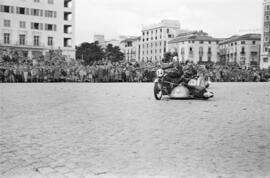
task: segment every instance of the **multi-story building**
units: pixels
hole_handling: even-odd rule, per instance
[[[121,52],[124,52],[125,47],[123,43],[121,42],[129,38],[130,38],[132,37],[122,36],[118,36],[118,37],[114,39],[106,40],[102,43],[100,43],[100,45],[103,49],[107,49],[106,48],[110,43],[112,46],[116,46],[120,48]]]
[[[188,60],[197,63],[213,62],[217,62],[218,60],[218,47],[219,39],[211,37],[206,33],[202,31],[194,31],[192,32],[182,33],[177,36],[177,37],[170,41],[169,42],[169,47],[168,51],[171,52],[177,52],[178,56],[178,59],[182,62],[184,62]]]
[[[180,22],[176,20],[163,20],[158,24],[146,26],[144,26],[142,30],[141,43],[141,59],[139,60],[146,61],[150,60],[155,61],[161,61],[168,48],[168,41],[169,41],[175,37],[179,33],[180,29]]]
[[[266,68],[270,67],[270,0],[264,0],[263,5],[263,20],[262,18],[263,24],[263,28],[261,42],[261,52],[260,67],[262,68]]]
[[[95,34],[94,37],[94,42],[98,42],[100,44],[104,43],[105,39],[105,37],[106,36],[102,35]]]
[[[5,47],[17,49],[21,49],[25,55],[31,58],[37,57],[41,55],[45,55],[48,50],[55,49],[61,49],[64,55],[71,58],[75,58],[74,27],[74,0],[0,0],[0,47]]]
[[[124,49],[123,53],[124,51],[125,60],[131,62],[140,61],[140,57],[141,45],[141,37],[132,37],[134,38],[129,38],[123,41],[122,40],[123,47],[124,45]]]
[[[246,35],[238,36],[233,36],[220,42],[219,44],[220,52],[219,50],[220,60],[221,62],[226,64],[231,63],[236,63],[243,67],[252,67],[259,66],[260,60],[260,51],[261,35],[259,34],[244,34]]]

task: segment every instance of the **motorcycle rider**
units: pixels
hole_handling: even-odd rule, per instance
[[[186,61],[186,64],[183,70],[182,83],[182,85],[186,86],[194,96],[201,97],[203,96],[209,98],[209,97],[213,97],[213,93],[211,92],[207,92],[205,88],[206,87],[198,86],[191,86],[188,84],[190,80],[196,78],[198,73],[195,64],[191,61]]]
[[[179,61],[177,57],[175,57],[168,63],[163,63],[161,66],[163,70],[168,70],[167,78],[169,81],[170,82],[177,84],[181,83],[180,82],[181,77],[183,74],[183,68]]]

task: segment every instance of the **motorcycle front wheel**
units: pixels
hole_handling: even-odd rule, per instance
[[[154,96],[156,100],[161,100],[163,95],[162,90],[162,84],[157,82],[156,84],[155,82],[154,89]]]

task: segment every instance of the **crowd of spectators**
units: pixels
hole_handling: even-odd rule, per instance
[[[158,63],[151,62],[151,61],[139,63],[137,62],[132,63],[123,61],[119,62],[112,62],[105,60],[94,62],[90,65],[84,65],[83,61],[77,60],[66,60],[60,50],[52,51],[45,56],[31,60],[27,58],[19,51],[7,49],[0,49],[0,82],[79,82],[152,82],[155,77],[155,72],[158,67]],[[215,82],[253,82],[268,81],[270,77],[269,74],[269,70],[247,69],[243,69],[236,65],[221,65],[213,64],[211,65],[195,65],[199,74],[204,76],[208,79]]]

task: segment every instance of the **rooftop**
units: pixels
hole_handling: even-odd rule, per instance
[[[240,35],[242,36],[236,35],[235,35],[231,37],[221,41],[220,44],[224,44],[238,41],[251,40],[261,40],[261,34],[251,33],[250,34]]]
[[[146,25],[142,27],[142,31],[144,31],[163,27],[171,28],[175,28],[180,29],[180,22],[177,20],[162,20],[161,22],[157,24],[147,25]]]
[[[190,41],[220,41],[220,39],[214,38],[210,36],[206,33],[202,31],[191,31],[193,32],[182,33],[177,36],[177,37],[170,41],[169,40],[169,44],[177,43],[181,42]]]

